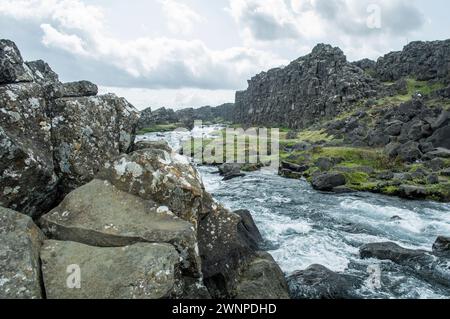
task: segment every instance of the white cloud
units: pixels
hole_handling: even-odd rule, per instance
[[[72,55],[88,58],[92,62],[107,63],[125,72],[129,78],[130,85],[151,88],[172,88],[191,87],[211,89],[244,89],[246,79],[266,68],[277,66],[286,62],[269,52],[264,52],[249,48],[239,47],[228,48],[224,50],[213,50],[209,48],[200,40],[189,41],[163,37],[154,38],[144,37],[123,41],[109,34],[104,28],[104,15],[100,7],[86,5],[80,0],[44,0],[40,1],[30,0],[0,0],[0,14],[12,16],[17,19],[34,20],[40,23],[43,33],[42,43],[49,47],[61,49]],[[180,12],[176,18],[185,22],[195,16],[193,12],[185,10],[184,16]],[[185,7],[170,0],[164,2],[172,8],[176,8],[175,13]]]
[[[186,35],[191,34],[194,28],[195,24],[204,21],[204,20],[198,13],[193,10],[187,5],[178,1],[174,0],[160,0],[163,7],[163,11],[165,15],[169,30],[175,34],[181,34]]]

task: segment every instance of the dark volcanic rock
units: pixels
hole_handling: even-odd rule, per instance
[[[58,182],[58,178],[54,172],[51,132],[52,122],[46,113],[46,103],[44,91],[37,83],[19,83],[0,86],[0,172],[0,205],[13,209],[34,217],[51,208],[56,192],[55,188]]]
[[[352,292],[357,288],[358,284],[357,280],[350,276],[338,274],[320,265],[313,265],[304,270],[295,272],[295,273],[288,277],[288,283],[290,294],[293,299],[350,299],[354,297]]]
[[[375,95],[378,84],[360,68],[348,62],[342,51],[338,48],[334,48],[328,45],[320,44],[315,47],[311,54],[294,61],[286,67],[274,69],[260,74],[250,79],[248,90],[236,93],[235,122],[251,125],[262,125],[271,126],[275,125],[286,126],[293,128],[304,128],[316,122],[318,118],[331,119],[338,114],[347,109],[352,102]]]
[[[52,123],[52,141],[54,145],[54,157],[57,165],[56,170],[58,174],[62,179],[64,194],[92,180],[105,163],[120,154],[129,151],[134,141],[135,129],[138,119],[138,114],[135,108],[124,99],[110,94],[105,96],[69,98],[56,99],[51,109]]]
[[[251,214],[249,210],[239,210],[233,212],[241,217],[241,223],[237,226],[240,228],[239,232],[251,246],[253,249],[258,250],[261,246],[263,244],[264,240],[255,223]]]
[[[408,268],[411,271],[431,283],[437,283],[445,286],[450,287],[450,274],[448,271],[448,260],[439,258],[425,251],[406,249],[394,243],[387,242],[385,243],[377,243],[364,245],[360,250],[361,258],[376,258],[382,260],[388,260]]]
[[[439,236],[433,246],[433,253],[437,255],[450,257],[450,237]]]
[[[248,265],[239,277],[235,297],[237,299],[260,299],[263,297],[269,299],[289,299],[288,288],[284,274],[271,255],[267,253],[260,252]]]
[[[376,65],[376,71],[379,77],[384,81],[394,81],[407,76],[412,76],[419,80],[444,79],[448,78],[449,74],[450,56],[450,40],[444,41],[422,42],[412,42],[404,47],[403,51],[390,53],[379,59]]]
[[[419,149],[419,143],[413,141],[409,141],[398,148],[398,157],[402,160],[406,162],[414,162],[418,160],[422,157],[422,153]]]
[[[0,40],[0,84],[7,84],[21,82],[29,82],[33,81],[33,76],[30,69],[28,67],[24,62],[20,53],[15,43],[9,40]]]
[[[331,191],[333,188],[347,184],[346,183],[346,179],[344,175],[339,173],[325,173],[327,174],[323,174],[313,177],[312,181],[312,185],[316,190],[325,191]]]
[[[61,97],[81,97],[94,96],[98,94],[98,86],[88,81],[79,81],[77,82],[71,82],[62,84],[61,95]]]
[[[0,248],[0,299],[39,299],[43,297],[42,290],[40,282],[41,280],[39,256],[39,252],[42,243],[45,237],[39,229],[33,222],[31,218],[20,213],[0,207],[0,239],[1,243]]]
[[[221,165],[219,168],[220,175],[224,177],[224,181],[230,180],[236,178],[245,176],[245,174],[241,173],[241,165],[239,164],[228,163]]]

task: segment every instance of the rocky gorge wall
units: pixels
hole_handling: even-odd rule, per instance
[[[115,299],[180,298],[288,298],[287,284],[282,272],[271,256],[260,250],[261,237],[248,211],[230,212],[212,199],[205,189],[199,174],[186,158],[174,153],[166,143],[133,143],[140,114],[127,101],[112,94],[97,96],[97,87],[89,82],[61,83],[56,75],[44,61],[24,62],[15,44],[8,40],[0,40],[0,242],[0,298],[14,299],[33,298],[111,298]],[[75,289],[67,284],[68,272],[80,270],[81,282],[74,281]]]
[[[398,94],[406,90],[405,82],[389,86],[382,83],[400,81],[406,77],[411,77],[420,81],[433,81],[448,84],[450,79],[450,40],[429,42],[413,42],[406,46],[402,51],[390,53],[380,58],[377,62],[366,59],[349,64],[341,49],[321,44],[313,49],[312,53],[296,60],[285,67],[273,69],[259,74],[248,81],[248,90],[236,92],[234,122],[249,125],[279,126],[300,129],[304,129],[320,121],[333,119],[337,115],[350,110],[372,98],[381,98]]]

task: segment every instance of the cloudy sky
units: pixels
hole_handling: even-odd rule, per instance
[[[45,59],[64,81],[86,79],[97,83],[103,92],[113,92],[125,97],[139,108],[164,106],[176,108],[191,106],[213,105],[233,101],[235,91],[245,89],[249,78],[260,71],[283,65],[296,58],[307,53],[319,42],[331,44],[342,48],[350,61],[368,57],[374,59],[392,50],[400,50],[408,41],[445,39],[450,37],[450,3],[446,0],[134,0],[0,0],[0,37],[15,40],[26,60]]]

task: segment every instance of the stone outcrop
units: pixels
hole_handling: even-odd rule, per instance
[[[336,273],[321,265],[313,265],[302,271],[298,271],[289,276],[288,283],[292,299],[350,299],[354,298],[353,292],[361,283],[355,278],[351,276]]]
[[[377,94],[378,83],[357,66],[347,62],[345,55],[339,48],[334,48],[328,45],[320,44],[314,48],[311,54],[294,61],[284,68],[279,68],[264,72],[252,78],[246,91],[236,92],[236,102],[234,116],[235,122],[251,125],[280,126],[294,128],[304,128],[316,122],[318,118],[330,119],[349,108],[351,104],[362,99],[371,97]]]
[[[41,279],[39,253],[42,243],[45,237],[39,229],[33,222],[30,217],[14,211],[0,207],[0,239],[1,243],[0,248],[0,299],[39,299],[43,297],[43,293],[41,285]]]
[[[8,40],[0,40],[0,84],[6,84],[22,82],[31,82],[33,78],[31,71],[28,67],[24,62],[20,53],[16,45],[12,41]]]
[[[33,217],[37,217],[48,210],[68,192],[90,181],[105,162],[118,155],[131,149],[134,139],[139,113],[125,100],[112,95],[96,96],[98,90],[96,85],[86,81],[67,83],[61,83],[57,75],[48,64],[41,60],[24,63],[20,53],[14,43],[8,40],[0,40],[0,172],[0,205],[19,211]]]
[[[360,248],[360,254],[361,258],[376,258],[382,260],[388,260],[407,268],[418,276],[429,282],[434,284],[436,283],[450,288],[450,274],[448,271],[448,259],[443,257],[439,252],[435,255],[426,251],[407,249],[400,246],[394,243],[388,242],[384,243],[379,243],[367,244]]]
[[[395,81],[407,76],[411,76],[419,80],[425,80],[440,79],[448,81],[450,78],[450,40],[444,41],[422,42],[410,42],[402,51],[390,53],[379,59],[376,64],[376,72],[378,77],[384,81]]]
[[[117,248],[100,248],[67,241],[63,242],[49,240],[44,243],[41,253],[43,278],[48,299],[151,299],[172,298],[181,296],[180,288],[175,285],[180,276],[177,268],[179,256],[173,246],[161,244],[138,244]],[[69,276],[73,270],[74,277],[79,269],[79,287],[76,279]],[[72,269],[71,266],[77,267]]]

